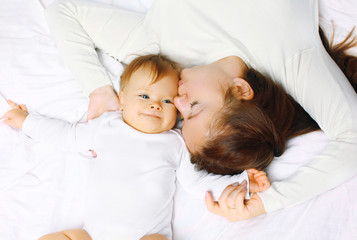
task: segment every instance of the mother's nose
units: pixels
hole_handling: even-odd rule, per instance
[[[179,95],[174,98],[174,104],[175,106],[185,119],[189,111],[189,106],[190,106],[189,102],[187,98],[187,95]]]

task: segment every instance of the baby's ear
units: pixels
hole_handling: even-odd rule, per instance
[[[123,106],[122,108],[124,101],[124,92],[122,91],[120,91],[118,95],[120,106],[121,104],[120,110],[123,110]]]

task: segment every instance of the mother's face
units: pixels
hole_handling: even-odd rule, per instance
[[[183,119],[182,132],[184,138],[187,146],[191,152],[197,151],[207,136],[209,124],[214,115],[221,109],[224,103],[224,97],[229,85],[224,73],[218,68],[211,64],[207,65],[199,66],[182,70],[181,75],[181,79],[179,82],[178,96],[174,100],[175,105],[179,111]]]

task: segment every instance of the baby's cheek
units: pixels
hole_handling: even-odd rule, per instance
[[[170,129],[173,128],[174,124],[175,125],[177,117],[177,111],[175,107],[175,110],[170,111],[170,112],[167,117],[167,122],[170,127]]]
[[[176,122],[177,116],[178,111],[176,110],[178,109],[174,108],[171,113],[172,115],[172,121]]]

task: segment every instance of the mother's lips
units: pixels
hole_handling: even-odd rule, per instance
[[[179,80],[178,82],[178,86],[181,86],[184,82],[184,80]]]

